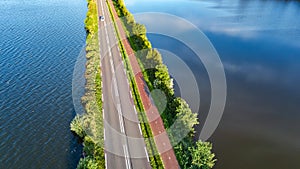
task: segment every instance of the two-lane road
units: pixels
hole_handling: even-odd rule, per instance
[[[140,126],[137,114],[132,97],[126,73],[126,71],[122,62],[122,57],[118,46],[118,42],[116,34],[109,11],[107,4],[104,0],[97,0],[98,8],[98,14],[105,17],[105,21],[99,21],[99,35],[102,83],[102,91],[104,127],[105,160],[106,169],[146,169],[151,168]]]

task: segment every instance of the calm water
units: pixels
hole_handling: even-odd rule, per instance
[[[75,168],[80,156],[78,152],[81,148],[72,134],[69,129],[69,124],[75,114],[72,101],[72,75],[76,59],[85,42],[85,34],[83,22],[85,17],[86,9],[86,4],[85,0],[0,0],[0,37],[0,169],[35,168],[57,168]]]
[[[235,0],[180,1],[126,0],[126,4],[132,13],[147,12],[165,12],[185,18],[194,24],[204,32],[215,47],[224,65],[227,79],[228,91],[225,112],[217,130],[210,139],[214,144],[214,151],[217,155],[218,161],[215,169],[299,169],[300,149],[300,114],[299,110],[300,92],[300,23],[299,19],[300,13],[300,3],[295,1]],[[208,76],[202,64],[188,48],[178,41],[159,35],[149,34],[153,46],[170,51],[180,56],[192,70],[197,79],[201,95],[200,118],[203,123],[210,104],[210,85],[208,81]],[[176,70],[171,58],[163,57],[171,72]],[[196,103],[189,101],[192,107]],[[200,125],[197,130],[202,130]]]

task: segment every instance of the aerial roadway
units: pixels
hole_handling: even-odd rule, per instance
[[[118,44],[115,28],[114,28],[107,4],[105,0],[97,0],[99,20],[99,35],[102,84],[103,115],[104,125],[104,138],[105,160],[105,165],[107,169],[146,169],[151,168],[148,155],[137,114],[132,97],[132,96],[122,58]]]

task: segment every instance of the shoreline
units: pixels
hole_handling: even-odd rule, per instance
[[[85,113],[81,115],[76,115],[70,125],[71,131],[75,133],[83,142],[83,150],[82,154],[83,156],[79,161],[77,165],[77,169],[84,168],[105,168],[104,146],[103,131],[103,119],[101,111],[102,109],[102,101],[101,97],[102,93],[101,83],[101,73],[99,53],[98,25],[99,22],[97,10],[97,4],[96,0],[87,0],[87,5],[88,9],[85,21],[86,39],[86,48],[85,46],[86,54],[86,68],[84,76],[86,81],[85,86],[85,92],[81,99],[81,102],[84,108]]]

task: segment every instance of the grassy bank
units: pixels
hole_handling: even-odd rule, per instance
[[[174,96],[173,82],[169,75],[167,66],[163,62],[161,55],[156,49],[152,49],[150,41],[146,38],[146,29],[144,25],[136,23],[131,13],[125,7],[123,0],[113,0],[114,6],[117,11],[118,16],[121,18],[123,25],[127,33],[129,42],[130,42],[131,46],[135,52],[146,82],[150,90],[159,89],[166,95],[167,105],[165,109],[160,112],[166,129],[173,128],[169,133],[170,140],[174,146],[174,149],[176,156],[181,168],[193,168],[208,169],[213,167],[215,162],[215,156],[211,151],[212,147],[211,143],[198,141],[193,143],[194,132],[195,133],[194,127],[198,122],[197,115],[193,113],[184,99]],[[160,97],[153,96],[155,103],[160,103]],[[141,101],[137,98],[137,105],[141,105]],[[160,165],[155,167],[163,167],[161,163]],[[150,69],[142,69],[144,68],[152,68]],[[176,138],[180,138],[184,138],[179,140]],[[128,59],[124,59],[128,61]]]
[[[102,92],[101,85],[101,74],[99,52],[98,27],[98,20],[97,7],[96,0],[87,0],[88,4],[88,10],[87,15],[85,21],[85,27],[87,35],[86,42],[86,57],[87,61],[86,64],[85,77],[86,81],[85,88],[85,93],[81,100],[85,110],[85,113],[81,115],[76,115],[70,125],[72,131],[78,135],[82,139],[84,147],[83,150],[83,158],[81,158],[77,166],[78,169],[100,169],[105,168],[104,149],[103,129],[102,104],[101,96]]]

